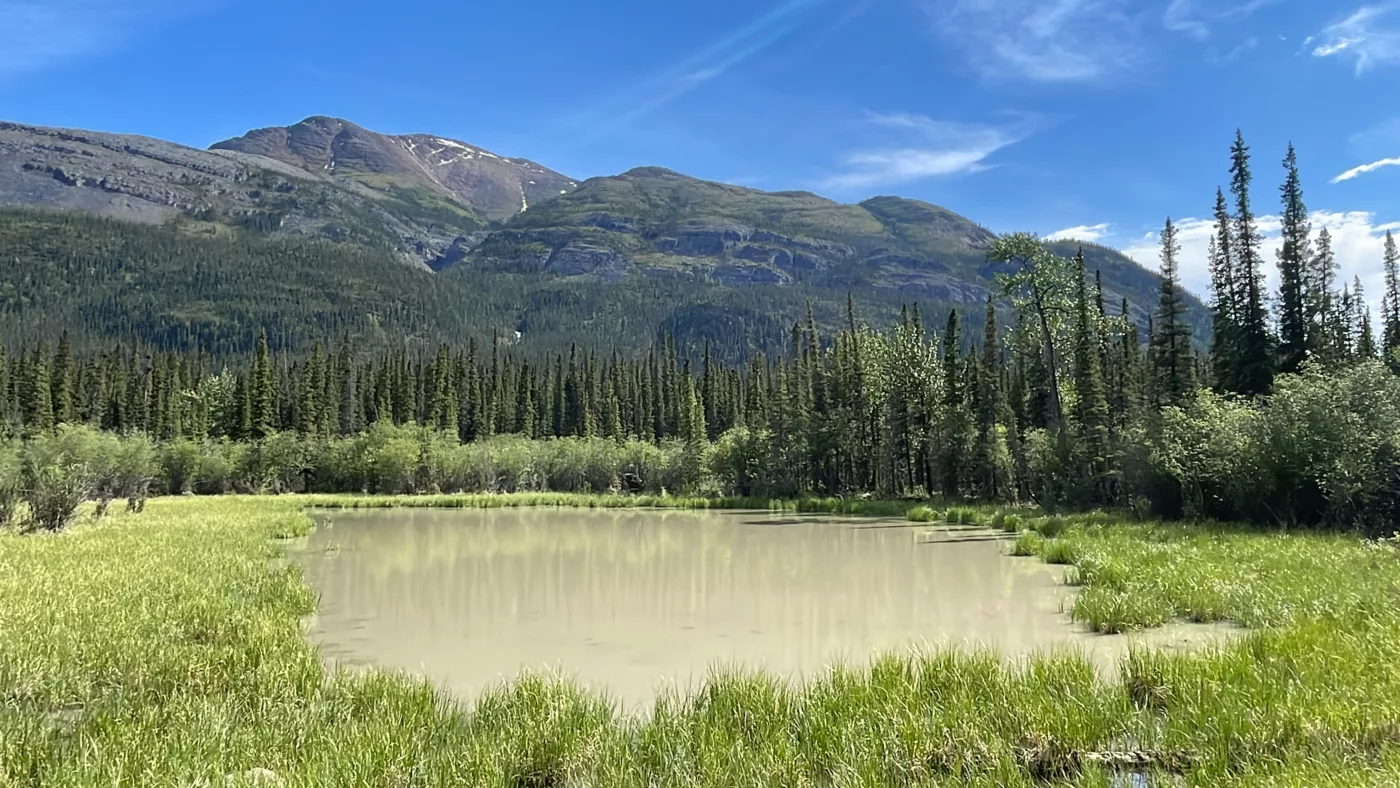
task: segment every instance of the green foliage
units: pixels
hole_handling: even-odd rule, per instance
[[[0,440],[0,529],[7,527],[13,522],[23,493],[21,452],[18,442]]]
[[[909,510],[906,516],[909,521],[923,523],[931,523],[940,521],[941,517],[940,513],[934,509],[926,506],[918,506]]]
[[[79,427],[65,427],[57,432],[40,434],[25,443],[21,450],[23,496],[28,508],[27,528],[53,532],[61,530],[73,521],[80,505],[92,495],[99,481],[98,463],[109,459],[98,445],[99,435],[90,430]]]

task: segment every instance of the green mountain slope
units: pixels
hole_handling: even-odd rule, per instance
[[[266,327],[274,346],[302,348],[316,340],[349,334],[365,344],[384,345],[466,338],[472,327],[464,312],[465,293],[429,272],[404,266],[389,253],[322,241],[262,237],[244,232],[196,235],[177,228],[145,225],[72,213],[0,210],[0,343],[18,346],[53,340],[66,330],[81,347],[130,340],[166,348],[203,347],[215,355],[244,353],[252,348],[259,327]]]
[[[768,192],[703,181],[656,167],[575,183],[523,159],[508,159],[440,137],[381,135],[337,119],[313,118],[291,127],[259,130],[205,152],[144,137],[0,124],[0,204],[69,212],[0,211],[0,343],[29,344],[68,328],[84,343],[137,340],[167,347],[205,346],[215,353],[244,353],[265,324],[278,344],[294,348],[348,332],[367,344],[412,344],[476,337],[554,351],[574,343],[644,354],[661,333],[673,333],[682,349],[697,353],[706,345],[727,359],[784,349],[790,327],[811,312],[825,331],[844,325],[847,296],[872,325],[888,324],[905,304],[918,303],[928,324],[938,325],[954,307],[976,324],[1000,267],[985,259],[995,235],[968,219],[937,205],[884,196],[848,206],[805,192]],[[1157,277],[1110,248],[1086,246],[1090,270],[1101,271],[1110,308],[1126,297],[1140,326],[1157,299]],[[1201,339],[1207,320],[1199,301],[1187,299]],[[1061,243],[1055,251],[1073,255],[1074,245]]]
[[[618,176],[585,181],[578,189],[508,221],[473,252],[449,267],[457,278],[504,272],[570,281],[608,281],[624,287],[640,280],[672,280],[694,286],[713,285],[734,288],[801,285],[828,301],[858,290],[869,301],[886,305],[917,301],[938,309],[974,307],[983,303],[999,269],[985,258],[995,235],[964,217],[932,204],[895,197],[878,197],[857,205],[840,204],[805,192],[768,193],[730,185],[705,182],[659,168],[641,168]],[[1107,299],[1114,305],[1126,297],[1138,322],[1144,324],[1157,296],[1157,277],[1110,248],[1087,247],[1090,270],[1102,270]],[[1203,306],[1191,299],[1194,320],[1203,320]],[[1057,252],[1072,255],[1073,247],[1058,243]]]

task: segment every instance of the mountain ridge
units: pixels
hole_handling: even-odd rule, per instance
[[[876,324],[897,315],[900,303],[920,303],[929,318],[953,308],[978,315],[1003,267],[986,259],[995,234],[967,217],[931,203],[886,194],[848,205],[805,191],[770,192],[693,178],[668,168],[648,166],[577,182],[525,159],[501,157],[476,146],[432,135],[383,135],[339,119],[315,116],[292,126],[257,129],[203,151],[146,137],[0,123],[0,207],[60,209],[174,227],[195,235],[307,237],[398,260],[440,279],[415,280],[415,288],[439,286],[486,312],[472,320],[473,330],[542,332],[554,345],[576,332],[636,344],[667,330],[686,342],[728,344],[734,354],[783,346],[783,324],[798,318],[812,301],[819,319],[835,325],[852,295]],[[1158,276],[1108,247],[1085,246],[1090,269],[1101,271],[1110,307],[1126,298],[1135,322],[1144,327],[1157,298]],[[1189,297],[1190,318],[1202,338],[1208,329],[1203,305]],[[284,275],[322,283],[332,281],[297,268]],[[1073,241],[1048,244],[1060,255],[1074,254]],[[178,259],[165,259],[161,271],[178,271]]]
[[[389,135],[371,131],[347,120],[326,116],[312,116],[292,126],[262,128],[210,145],[210,151],[231,150],[263,156],[312,172],[324,172],[333,178],[342,177],[380,189],[394,186],[425,187],[460,201],[492,222],[507,219],[537,203],[573,189],[578,183],[533,161],[502,156],[462,141],[429,134]]]

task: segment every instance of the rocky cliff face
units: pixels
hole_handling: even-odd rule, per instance
[[[0,205],[64,209],[148,223],[161,223],[176,219],[234,225],[256,232],[324,237],[335,241],[390,246],[408,263],[424,266],[455,254],[459,257],[481,240],[485,221],[460,204],[424,205],[418,200],[378,192],[359,184],[339,181],[325,172],[312,172],[277,159],[233,150],[203,151],[145,137],[0,123]]]
[[[228,150],[264,156],[325,177],[354,181],[381,190],[418,188],[461,202],[489,220],[503,220],[575,188],[577,183],[530,160],[505,157],[456,140],[420,134],[392,136],[376,133],[341,119],[314,116],[295,125],[254,130],[241,137],[217,143],[210,150]]]
[[[540,272],[559,277],[615,281],[631,275],[660,280],[678,280],[740,288],[764,285],[811,287],[842,297],[850,291],[871,292],[880,298],[981,308],[1001,269],[985,257],[996,235],[970,220],[936,205],[895,197],[878,197],[857,205],[842,205],[805,192],[771,193],[701,181],[659,168],[642,168],[614,177],[589,180],[575,190],[508,222],[457,265],[468,271]],[[1093,270],[1102,270],[1107,297],[1115,304],[1126,297],[1137,321],[1145,326],[1149,309],[1155,304],[1157,277],[1111,249],[1086,249]],[[1073,254],[1075,250],[1056,247],[1059,254]]]

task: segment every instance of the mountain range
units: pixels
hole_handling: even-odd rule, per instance
[[[241,244],[256,258],[265,244],[301,244],[317,250],[287,259],[317,258],[329,271],[285,264],[269,269],[269,287],[293,290],[304,280],[334,289],[340,267],[373,278],[373,264],[418,270],[388,277],[414,291],[432,291],[428,300],[473,310],[448,321],[416,320],[416,339],[429,340],[434,331],[497,333],[555,346],[576,338],[644,347],[661,331],[676,333],[683,344],[718,343],[737,355],[783,343],[784,327],[810,307],[822,323],[839,323],[849,294],[872,322],[892,318],[901,304],[918,302],[931,317],[955,307],[979,315],[999,266],[985,259],[995,234],[967,218],[930,203],[888,196],[845,205],[808,192],[769,192],[704,181],[653,166],[579,182],[527,159],[507,157],[458,140],[426,134],[382,135],[341,119],[317,116],[291,126],[254,130],[203,151],[146,137],[0,123],[0,204],[32,231],[7,247],[0,217],[0,258],[14,263],[0,279],[0,310],[37,314],[30,272],[58,266],[47,280],[62,283],[75,254],[36,250],[32,228],[54,210],[107,217],[102,235],[143,232],[141,243],[176,248],[199,239]],[[1110,304],[1125,298],[1140,325],[1157,299],[1158,277],[1112,249],[1086,245],[1089,268],[1100,272]],[[210,325],[235,335],[215,293],[203,294],[209,305],[189,323],[189,309],[146,297],[144,309],[156,308],[154,341],[169,341],[173,324],[188,323],[173,335],[196,337]],[[355,300],[365,290],[346,283],[336,322],[363,334],[395,298],[380,286],[374,299]],[[181,262],[179,249],[162,257],[161,278],[194,276]],[[102,253],[70,222],[61,234],[88,256]],[[120,292],[102,297],[103,310],[121,312]],[[1192,321],[1204,326],[1204,307],[1189,298]],[[140,275],[140,260],[124,260],[122,276]],[[87,270],[115,270],[116,261],[88,261]],[[324,320],[324,305],[308,307],[313,324]],[[354,266],[333,263],[338,253],[357,256]],[[1072,255],[1075,244],[1060,241],[1054,251]],[[195,292],[188,281],[170,292]]]

